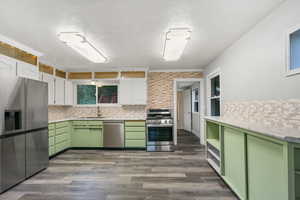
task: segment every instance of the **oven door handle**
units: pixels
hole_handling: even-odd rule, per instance
[[[147,127],[173,127],[173,125],[165,125],[151,124],[147,124]]]

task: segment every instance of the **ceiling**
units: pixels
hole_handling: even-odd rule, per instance
[[[0,33],[45,54],[40,60],[59,68],[71,71],[106,71],[118,69],[123,67],[138,68],[149,68],[153,70],[190,69],[200,69],[204,67],[249,29],[283,0],[87,0],[28,0],[24,1],[16,0],[1,0],[0,15]],[[92,63],[79,55],[70,48],[60,42],[57,37],[58,32],[72,31],[81,32],[98,48],[109,58],[109,62],[100,64]],[[192,29],[192,35],[181,59],[175,62],[165,62],[162,57],[165,32],[171,27],[187,27]]]

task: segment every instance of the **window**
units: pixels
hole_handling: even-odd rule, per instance
[[[208,76],[208,104],[209,112],[208,114],[212,116],[220,116],[220,77],[219,73],[215,72]]]
[[[118,103],[118,87],[115,85],[111,86],[106,86],[98,87],[98,104],[108,103],[109,104],[114,104]]]
[[[108,104],[118,104],[118,85],[103,85],[103,86],[79,84],[78,86],[77,84],[77,104],[80,105],[89,105]]]
[[[77,85],[77,104],[82,105],[91,105],[96,104],[96,86],[94,85]]]
[[[289,45],[288,52],[289,50],[288,57],[288,64],[287,68],[288,72],[288,75],[300,73],[300,28],[299,30],[292,32],[289,35]]]
[[[194,88],[192,91],[192,105],[193,109],[192,107],[194,113],[198,113],[199,111],[199,90],[198,88]]]

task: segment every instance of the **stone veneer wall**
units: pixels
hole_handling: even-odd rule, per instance
[[[202,72],[149,72],[148,75],[148,108],[166,108],[173,109],[173,80],[177,78],[202,78],[203,76]]]
[[[222,116],[228,118],[241,121],[248,121],[246,122],[261,124],[267,127],[278,128],[285,128],[298,129],[300,132],[300,99],[293,99],[289,100],[278,100],[256,101],[237,101],[223,102],[222,109]]]
[[[148,72],[148,106],[133,106],[111,107],[101,107],[101,111],[103,116],[110,118],[117,118],[120,116],[127,118],[146,118],[146,108],[168,108],[173,109],[173,80],[177,78],[202,78],[203,76],[202,72]],[[49,106],[49,121],[69,118],[84,117],[91,117],[97,115],[97,107],[75,107],[53,106]]]

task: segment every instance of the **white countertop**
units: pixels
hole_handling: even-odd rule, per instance
[[[57,120],[50,120],[49,123],[54,123],[66,121],[81,120],[85,120],[90,121],[88,120],[96,121],[94,120],[105,121],[111,121],[115,120],[118,121],[135,120],[140,120],[142,121],[147,119],[145,118],[128,118],[130,117],[126,118],[108,118],[104,117],[98,118],[97,117],[93,118],[88,117],[88,118],[83,117],[81,118],[68,118]]]
[[[295,129],[283,127],[280,128],[276,127],[268,127],[264,125],[258,123],[246,122],[223,117],[216,117],[206,116],[205,119],[225,124],[244,129],[267,136],[269,136],[278,139],[290,142],[300,143],[300,126],[299,129]]]

